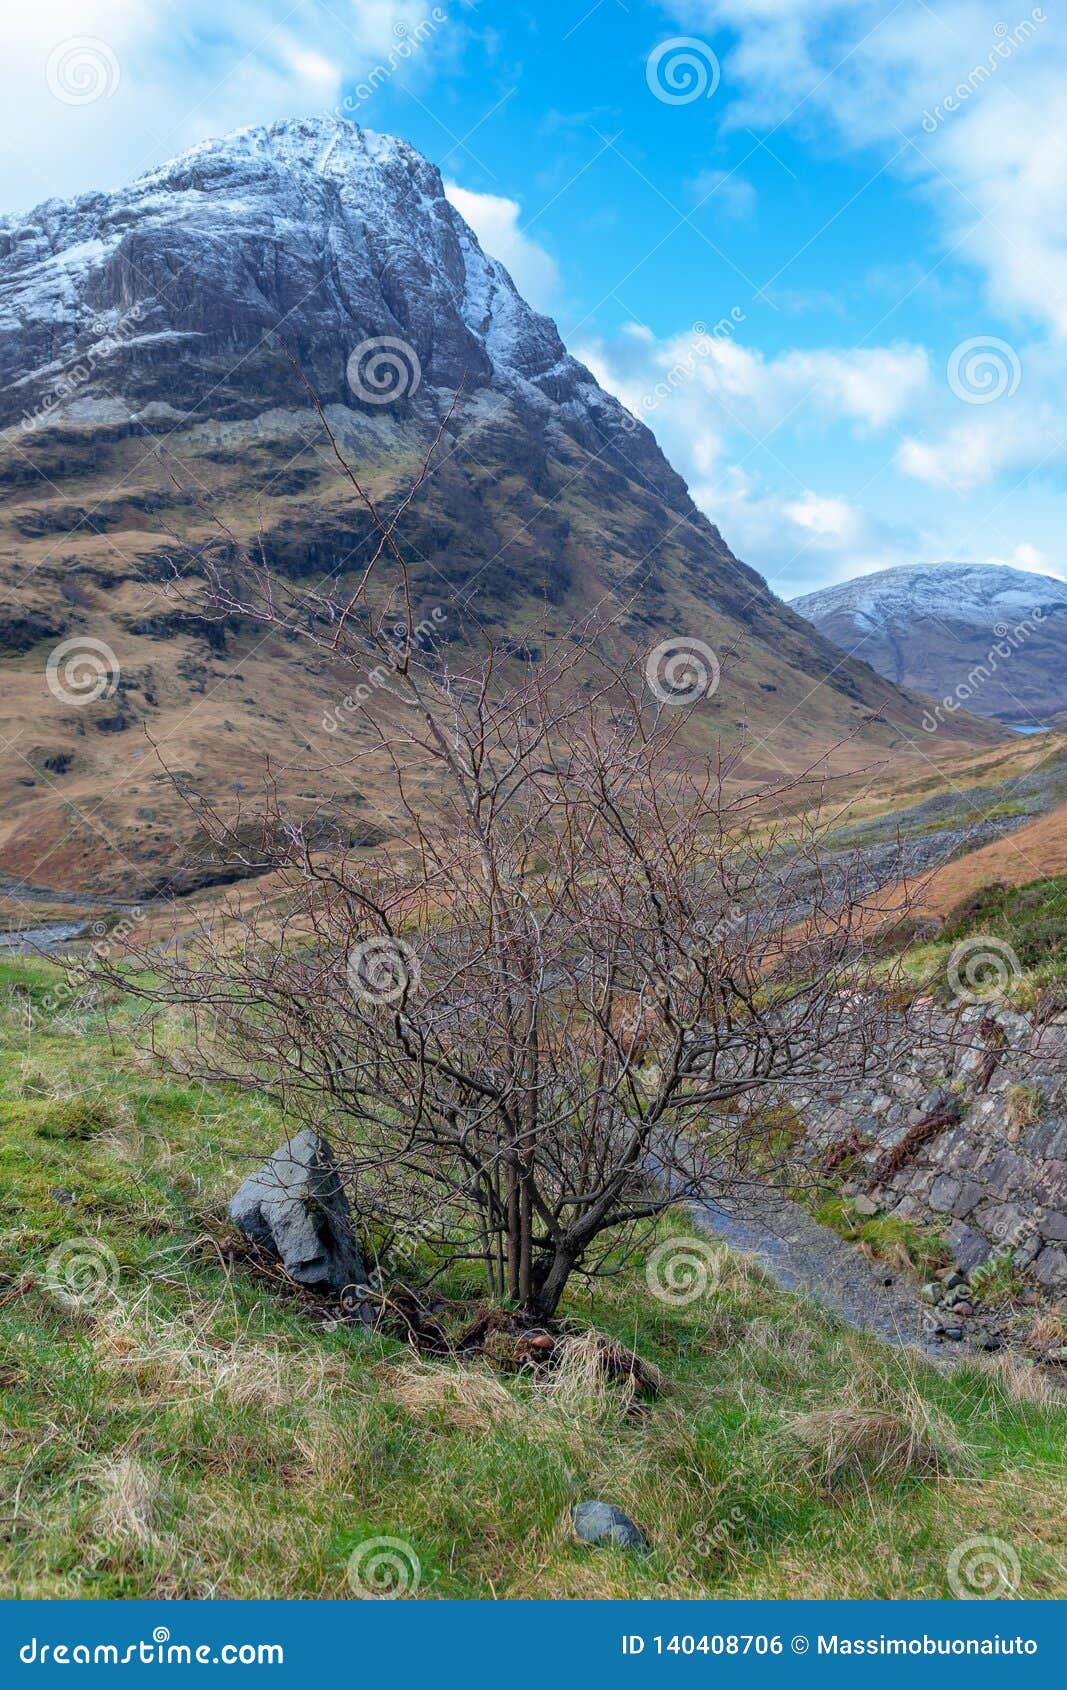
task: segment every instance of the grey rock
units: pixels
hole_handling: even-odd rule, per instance
[[[942,1293],[940,1286],[935,1283],[931,1282],[923,1285],[920,1293],[922,1300],[928,1304],[935,1305],[940,1302]]]
[[[958,1326],[948,1326],[939,1328],[939,1332],[941,1336],[952,1341],[961,1341],[963,1337],[963,1329]]]
[[[957,1218],[963,1218],[971,1212],[984,1195],[982,1186],[973,1181],[965,1180],[960,1183],[959,1193],[952,1207],[952,1213]]]
[[[961,1190],[961,1181],[948,1175],[942,1174],[935,1179],[931,1187],[928,1200],[931,1208],[939,1212],[954,1212]]]
[[[1050,1208],[1067,1209],[1067,1161],[1051,1160],[1044,1165],[1042,1181],[1043,1186],[1042,1199]]]
[[[995,1018],[1008,1037],[1010,1044],[1025,1050],[1032,1034],[1032,1023],[1028,1018],[1007,1008],[999,1008],[994,1011]]]
[[[1047,1160],[1067,1159],[1067,1117],[1060,1115],[1042,1119],[1029,1129],[1022,1139],[1022,1146],[1034,1155]]]
[[[590,1500],[573,1505],[571,1512],[574,1534],[580,1541],[594,1545],[641,1551],[649,1550],[650,1546],[647,1536],[625,1513],[613,1505],[597,1500]]]
[[[908,1128],[905,1124],[887,1122],[870,1133],[880,1147],[887,1149],[894,1148],[906,1135]]]
[[[906,1219],[913,1218],[922,1213],[922,1205],[919,1200],[906,1193],[891,1211],[893,1215]]]
[[[1060,1212],[1055,1212],[1046,1216],[1040,1224],[1040,1230],[1043,1237],[1047,1240],[1058,1242],[1067,1241],[1067,1214]]]
[[[1027,1184],[1030,1174],[1030,1167],[1026,1159],[1007,1149],[1003,1149],[996,1154],[992,1160],[983,1170],[983,1179],[996,1195],[1006,1195]]]
[[[857,1214],[864,1217],[872,1217],[880,1213],[880,1205],[872,1198],[866,1194],[855,1197],[853,1206]]]
[[[279,1147],[259,1170],[245,1181],[229,1203],[229,1217],[248,1238],[276,1253],[292,1278],[303,1284],[335,1292],[367,1286],[368,1276],[354,1235],[349,1208],[328,1143],[311,1129],[305,1129]],[[374,1317],[369,1303],[362,1312],[367,1323]]]
[[[1052,1246],[1046,1246],[1036,1258],[1033,1264],[1033,1272],[1039,1283],[1045,1286],[1058,1289],[1067,1285],[1067,1253],[1062,1249]]]
[[[984,1052],[978,1048],[969,1048],[963,1054],[959,1060],[957,1067],[957,1072],[961,1078],[969,1078],[980,1066],[984,1058]]]
[[[933,1153],[942,1169],[965,1174],[973,1172],[976,1161],[976,1149],[973,1135],[966,1127],[958,1126],[942,1136]]]
[[[926,1093],[921,1102],[921,1110],[924,1115],[932,1113],[956,1101],[955,1094],[947,1087],[935,1087]]]
[[[963,1222],[954,1220],[946,1230],[946,1237],[955,1259],[961,1268],[968,1273],[975,1267],[986,1261],[992,1252],[990,1241],[979,1232]]]
[[[1024,1242],[1026,1236],[1032,1229],[1032,1223],[1027,1209],[1015,1204],[987,1204],[978,1211],[978,1219],[984,1233],[1000,1248],[1014,1248]]]

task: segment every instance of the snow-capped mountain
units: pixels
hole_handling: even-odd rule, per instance
[[[349,400],[346,360],[362,336],[393,334],[414,349],[425,385],[453,392],[464,380],[475,390],[491,381],[535,404],[599,410],[618,425],[621,410],[567,354],[552,323],[525,305],[503,267],[484,253],[471,230],[445,197],[438,171],[404,142],[323,116],[246,130],[196,146],[117,192],[46,203],[24,217],[0,219],[0,342],[4,396],[0,423],[11,424],[48,399],[69,419],[106,422],[173,419],[205,402],[204,375],[218,377],[208,410],[213,417],[253,415],[268,397],[284,402],[294,395],[293,372],[263,337],[283,338],[327,399]],[[59,379],[81,363],[93,365],[82,381]]]
[[[1047,725],[1067,711],[1067,582],[1005,566],[944,563],[898,567],[854,579],[795,599],[792,606],[830,639],[899,684],[941,699],[951,697],[954,705],[1017,726]]]
[[[315,754],[346,685],[292,648],[195,613],[205,547],[225,564],[227,532],[253,548],[283,577],[344,588],[374,552],[377,534],[333,457],[305,385],[320,395],[335,434],[383,512],[397,509],[443,428],[430,472],[398,527],[421,614],[434,610],[451,640],[493,635],[508,649],[566,629],[595,606],[618,610],[618,633],[645,650],[668,638],[699,640],[722,656],[723,679],[705,709],[716,738],[762,745],[751,765],[769,778],[827,748],[841,761],[900,745],[918,729],[922,706],[861,663],[850,663],[730,551],[646,430],[568,354],[552,322],[532,310],[446,197],[439,171],[404,142],[328,117],[277,123],[200,144],[127,186],[0,220],[0,565],[0,867],[32,877],[44,851],[53,885],[99,876],[101,839],[121,850],[115,877],[167,878],[190,820],[165,783],[128,774],[143,724],[203,791],[234,791],[268,751],[284,793],[339,815],[353,838],[391,826],[376,801],[373,754],[361,762],[357,790],[347,761]],[[48,653],[68,638],[101,644],[114,656],[115,683],[93,704],[70,703],[43,683]],[[187,586],[181,606],[160,592],[178,566]],[[961,718],[955,737],[972,741],[986,730]],[[349,752],[363,729],[346,719]]]

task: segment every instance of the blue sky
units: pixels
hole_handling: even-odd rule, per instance
[[[463,4],[463,0],[242,0],[223,9],[200,0],[156,0],[149,17],[133,0],[43,0],[12,26],[0,79],[10,124],[0,200],[7,209],[122,181],[206,135],[283,116],[337,108],[369,127],[403,135],[441,167],[456,202],[533,302],[556,318],[567,345],[644,418],[730,544],[785,596],[893,563],[998,560],[1063,576],[1067,511],[1067,134],[1061,121],[1067,30],[1055,7],[975,0],[682,0]]]

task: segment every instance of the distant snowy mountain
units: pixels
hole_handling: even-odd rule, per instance
[[[849,654],[863,659],[889,680],[1014,726],[1046,725],[1067,713],[1067,582],[1003,566],[943,563],[900,567],[854,579],[795,599],[792,607]]]

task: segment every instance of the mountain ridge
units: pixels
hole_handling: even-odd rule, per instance
[[[1023,727],[1052,724],[1067,712],[1067,582],[1009,566],[945,563],[934,565],[905,565],[859,577],[795,598],[791,606],[843,649],[864,658],[893,682],[940,699],[946,696],[991,719]]]
[[[128,885],[169,883],[197,831],[147,752],[146,737],[195,785],[241,802],[251,768],[269,752],[286,794],[337,814],[345,837],[374,841],[399,825],[380,803],[375,755],[350,723],[359,784],[325,757],[320,725],[345,691],[344,679],[241,626],[212,623],[195,611],[204,554],[227,567],[230,552],[210,514],[290,581],[346,581],[371,555],[378,537],[335,462],[308,401],[305,379],[319,395],[339,441],[384,512],[397,511],[439,429],[441,446],[401,528],[420,607],[442,609],[449,639],[487,632],[507,649],[566,629],[602,603],[616,607],[621,634],[641,650],[673,635],[744,653],[703,708],[707,731],[744,752],[752,779],[770,779],[825,752],[851,766],[898,749],[920,733],[920,704],[823,639],[731,551],[653,440],[565,349],[553,323],[530,308],[446,197],[439,171],[406,144],[335,118],[297,119],[202,143],[115,193],[88,194],[0,220],[0,380],[3,386],[0,479],[9,497],[0,524],[0,793],[0,867],[10,874],[71,887],[103,874]],[[71,705],[45,685],[48,652],[67,639],[104,642],[120,671],[106,697]],[[985,743],[981,724],[960,720],[954,730],[961,744]],[[176,572],[189,586],[180,606],[166,592]]]

